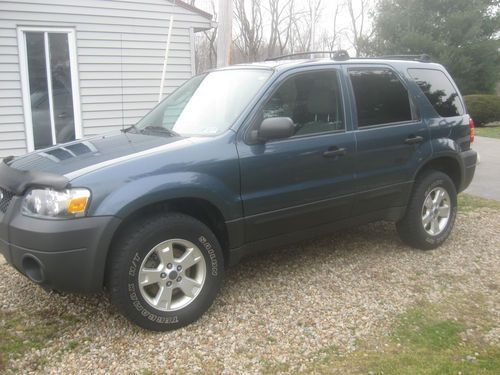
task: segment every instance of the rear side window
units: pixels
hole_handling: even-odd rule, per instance
[[[354,93],[356,102],[359,128],[368,126],[395,123],[410,121],[413,119],[410,98],[407,90],[398,77],[391,69],[385,68],[356,68],[348,70]]]
[[[416,82],[430,102],[438,114],[443,117],[449,117],[464,115],[464,109],[457,92],[448,78],[442,71],[429,69],[408,69],[408,73]]]

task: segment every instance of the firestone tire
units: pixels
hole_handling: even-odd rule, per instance
[[[222,284],[224,273],[224,262],[222,250],[216,237],[206,225],[187,215],[175,213],[159,214],[158,215],[133,223],[113,245],[109,260],[107,283],[111,301],[124,316],[132,322],[145,329],[157,331],[173,330],[187,325],[197,320],[212,304]],[[182,254],[179,258],[169,258],[177,252]],[[186,269],[177,270],[184,264]],[[179,308],[174,308],[174,301]],[[153,267],[147,264],[153,262]]]
[[[418,177],[415,183],[414,189],[408,205],[406,213],[403,219],[396,224],[397,230],[402,241],[408,245],[421,250],[429,250],[437,248],[449,237],[455,221],[457,213],[457,195],[455,185],[448,175],[435,170],[428,170]],[[446,221],[443,220],[445,215],[440,218],[440,212],[447,213],[447,206],[449,213]],[[442,197],[439,203],[439,193]]]

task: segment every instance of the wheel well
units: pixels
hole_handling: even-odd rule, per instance
[[[431,169],[437,170],[446,174],[450,177],[454,184],[458,193],[460,187],[461,181],[461,173],[460,166],[456,160],[450,157],[439,157],[441,158],[434,159],[430,161],[421,168],[417,175],[417,177],[426,170]]]
[[[105,272],[107,273],[109,261],[113,244],[122,234],[126,232],[129,225],[143,217],[160,213],[173,212],[182,213],[193,217],[200,221],[209,227],[218,239],[223,251],[225,265],[229,262],[229,246],[227,230],[224,218],[219,209],[209,202],[205,200],[197,198],[179,198],[155,203],[141,208],[135,211],[126,217],[114,233],[107,256]]]

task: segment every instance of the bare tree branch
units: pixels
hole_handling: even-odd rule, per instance
[[[368,16],[369,8],[369,0],[360,0],[356,2],[359,6],[359,10],[354,9],[354,0],[345,0],[345,4],[348,12],[350,23],[350,34],[348,37],[355,51],[357,57],[361,55],[369,38],[372,36],[373,32],[367,32],[365,29],[366,24],[365,23]]]
[[[261,0],[255,0],[247,1],[245,6],[245,0],[234,0],[234,16],[236,23],[238,33],[234,42],[240,52],[247,61],[256,61],[258,60],[263,42],[263,26],[262,19]]]

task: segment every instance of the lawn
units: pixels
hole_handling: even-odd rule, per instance
[[[320,374],[342,373],[347,374],[423,375],[482,374],[498,374],[500,369],[500,347],[484,340],[484,336],[494,325],[495,319],[484,305],[481,295],[457,295],[440,304],[432,304],[421,300],[411,309],[397,318],[391,331],[387,336],[378,338],[369,342],[361,342],[356,351],[346,355],[340,355],[333,347],[331,351],[326,351],[320,360],[312,361],[309,368],[305,371]],[[336,369],[331,368],[334,362]]]
[[[490,199],[486,199],[468,194],[462,193],[458,197],[458,212],[468,212],[486,208],[500,210],[500,201]]]
[[[475,130],[475,135],[485,137],[495,138],[500,139],[500,123],[496,122],[498,123],[488,125],[483,127],[476,127]]]

